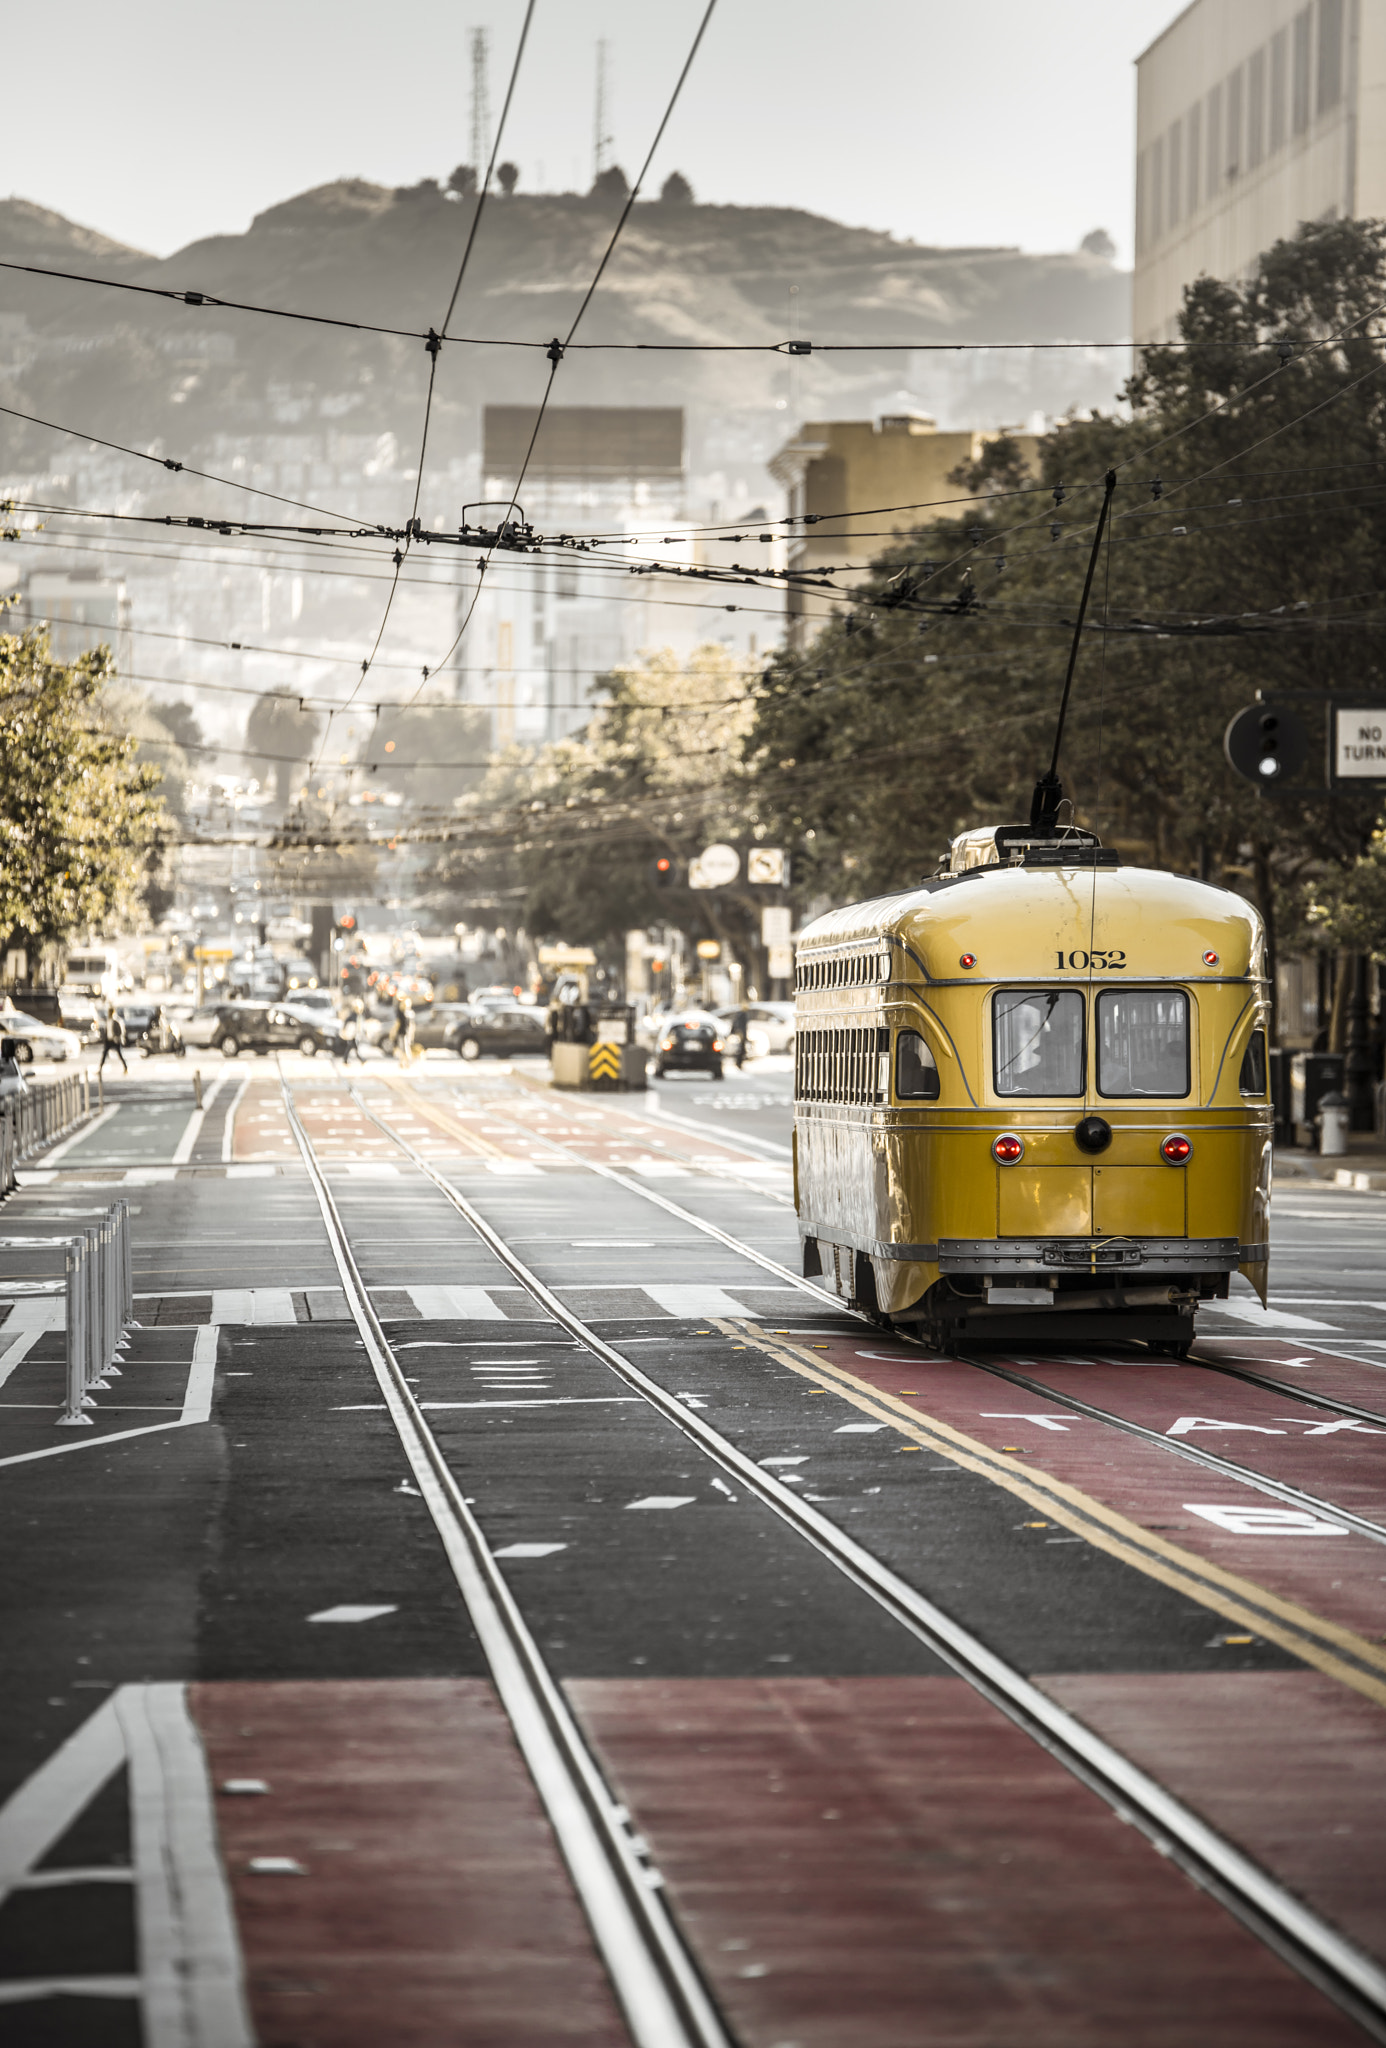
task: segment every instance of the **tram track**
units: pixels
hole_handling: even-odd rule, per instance
[[[460,1191],[352,1088],[357,1108],[443,1196],[539,1307],[720,1467],[1115,1811],[1277,1953],[1345,2009],[1371,2037],[1386,2043],[1386,1971],[1150,1775],[1057,1703],[973,1634],[745,1453],[571,1311]],[[373,1329],[367,1348],[397,1425],[405,1421],[436,1484],[425,1492],[435,1517],[451,1522],[465,1505],[374,1316],[329,1193],[284,1084],[292,1127],[318,1194],[341,1270],[356,1275],[347,1295],[359,1327]],[[840,1306],[768,1256],[620,1172],[547,1140],[572,1162],[613,1181],[831,1307]],[[489,1562],[488,1580],[505,1587],[473,1517],[455,1523],[465,1533],[468,1553]],[[529,1683],[536,1695],[561,1697],[556,1680],[530,1670]],[[525,1630],[526,1661],[542,1670],[542,1658]],[[584,1767],[600,1778],[584,1749]]]

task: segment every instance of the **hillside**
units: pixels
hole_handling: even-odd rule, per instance
[[[1128,331],[1129,277],[1082,253],[1034,257],[1008,248],[930,249],[791,209],[653,203],[638,204],[581,332],[588,341],[774,342],[792,330],[824,343],[1117,339]],[[10,275],[4,306],[30,324],[20,403],[144,443],[161,434],[195,450],[211,436],[255,434],[326,417],[362,433],[414,435],[426,361],[418,345]],[[259,215],[245,234],[207,237],[161,262],[22,200],[0,201],[0,255],[370,322],[423,328],[442,319],[472,209],[427,185],[399,192],[345,179],[297,196]],[[683,404],[690,410],[690,454],[698,469],[702,436],[736,414],[744,454],[766,453],[792,412],[869,412],[905,386],[948,424],[974,424],[1110,400],[1120,364],[1063,357],[982,358],[875,352],[794,362],[768,355],[612,355],[569,358],[560,375],[564,402]],[[571,194],[493,200],[484,219],[452,330],[482,341],[545,341],[571,319],[612,227],[610,208]],[[480,404],[536,397],[548,368],[538,351],[483,346],[444,352],[435,442],[440,458],[467,456],[477,445]],[[9,469],[49,458],[23,442],[9,444]]]

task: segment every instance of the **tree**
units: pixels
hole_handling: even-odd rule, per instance
[[[599,173],[594,180],[591,190],[591,197],[607,202],[622,204],[629,195],[630,187],[624,171],[618,166],[613,165]]]
[[[496,176],[505,196],[512,196],[519,181],[520,174],[519,169],[513,162],[506,161],[498,166]]]
[[[478,175],[476,169],[468,164],[461,164],[454,168],[447,181],[447,190],[455,198],[459,200],[475,197],[478,190]]]
[[[102,648],[67,665],[53,661],[46,629],[0,636],[0,929],[12,943],[44,944],[83,928],[98,928],[134,914],[164,820],[159,769],[135,760],[137,742],[107,730],[102,691],[114,672],[109,650]]]
[[[665,204],[682,206],[694,204],[694,192],[690,183],[683,174],[675,169],[665,180],[661,188],[660,197]]]
[[[315,750],[322,727],[321,716],[305,711],[296,694],[281,686],[257,698],[248,717],[246,731],[247,768],[257,765],[263,782],[273,777],[277,801],[282,805],[289,803]]]
[[[1028,817],[1032,782],[1046,763],[1105,471],[1119,479],[1077,667],[1061,772],[1076,815],[1132,857],[1207,877],[1254,896],[1272,931],[1299,931],[1305,885],[1353,866],[1369,847],[1378,807],[1373,794],[1261,793],[1235,776],[1221,754],[1225,725],[1257,693],[1298,692],[1317,741],[1330,692],[1384,687],[1386,632],[1372,595],[1386,542],[1386,504],[1371,482],[1386,459],[1386,396],[1371,316],[1386,298],[1386,224],[1313,222],[1269,251],[1244,287],[1202,278],[1187,291],[1179,347],[1149,346],[1126,392],[1130,413],[1065,420],[1042,442],[1039,480],[976,474],[968,483],[991,494],[888,549],[846,611],[806,650],[777,657],[762,690],[748,757],[775,834],[798,842],[801,889],[839,900],[910,883],[962,826]]]
[[[1080,246],[1081,251],[1108,262],[1112,261],[1116,255],[1116,244],[1106,229],[1100,227],[1091,231],[1083,237]]]
[[[758,903],[734,891],[654,890],[651,864],[660,853],[674,853],[680,874],[711,837],[744,838],[756,829],[737,762],[752,710],[745,673],[724,649],[709,646],[682,663],[666,650],[603,678],[604,699],[585,730],[536,753],[517,749],[496,763],[479,795],[460,808],[461,841],[442,858],[432,879],[467,903],[507,903],[532,935],[615,949],[627,927],[669,919],[742,949],[754,942]]]

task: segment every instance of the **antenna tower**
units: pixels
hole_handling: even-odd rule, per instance
[[[612,139],[608,129],[608,44],[605,38],[598,40],[596,49],[593,181],[607,168]]]
[[[486,27],[478,27],[471,32],[471,122],[470,161],[475,170],[479,189],[484,181],[491,150],[491,123],[488,86],[489,32]]]

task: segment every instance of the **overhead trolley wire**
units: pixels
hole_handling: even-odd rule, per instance
[[[483,589],[485,573],[499,543],[499,535],[515,511],[551,395],[557,371],[598,288],[673,113],[716,6],[716,0],[709,0],[652,142],[602,254],[595,273],[562,341],[555,337],[548,346],[549,373],[537,411],[533,429],[510,499],[505,520],[498,528],[498,540],[478,564],[477,587],[453,641],[434,669],[445,668],[465,635]]]

